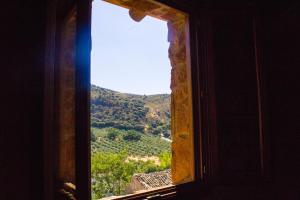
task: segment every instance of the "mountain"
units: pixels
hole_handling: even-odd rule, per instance
[[[150,134],[157,135],[161,134],[169,138],[170,136],[170,94],[141,95],[122,93],[92,85],[91,88],[91,125],[95,128],[103,128],[112,127],[123,130],[134,130]]]

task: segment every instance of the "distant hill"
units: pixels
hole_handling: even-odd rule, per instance
[[[92,85],[91,90],[91,125],[95,128],[103,128],[112,127],[123,130],[134,130],[150,134],[157,135],[161,134],[169,138],[170,136],[170,94],[141,95],[122,93]]]

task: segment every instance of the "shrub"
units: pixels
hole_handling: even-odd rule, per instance
[[[112,153],[97,153],[92,156],[92,163],[91,167],[92,179],[92,190],[93,199],[97,199],[102,198],[109,194],[119,195],[123,193],[127,184],[129,183],[134,172],[134,166],[130,163],[125,162],[127,155],[125,152],[122,152],[118,154]]]
[[[116,138],[120,133],[117,129],[111,128],[108,130],[108,132],[106,136],[107,138],[111,140],[115,140]]]
[[[169,138],[171,138],[171,131],[166,131],[163,133],[164,137]]]
[[[92,142],[96,142],[97,137],[96,136],[94,132],[95,131],[91,131],[91,140]]]
[[[129,130],[131,131],[127,131],[126,134],[123,135],[123,139],[129,141],[137,141],[141,139],[141,135],[135,131]]]
[[[159,156],[159,159],[161,164],[160,166],[161,170],[167,169],[171,167],[171,160],[172,156],[170,152],[164,151],[166,152],[162,152]]]

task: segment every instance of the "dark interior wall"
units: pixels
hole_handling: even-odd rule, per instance
[[[262,26],[262,62],[265,72],[265,76],[267,80],[267,99],[269,114],[268,124],[270,137],[271,161],[271,169],[272,177],[280,182],[288,181],[287,185],[299,185],[300,165],[300,108],[299,104],[300,100],[300,81],[300,40],[299,36],[300,30],[300,8],[298,4],[292,5],[288,8],[283,10],[272,18],[265,17]]]
[[[45,1],[41,0],[29,0],[25,1],[6,1],[1,3],[0,13],[1,23],[1,79],[1,101],[0,108],[1,112],[0,141],[0,200],[27,199],[42,199],[40,195],[42,191],[42,145],[43,123],[43,79],[44,57],[45,20],[46,12]]]

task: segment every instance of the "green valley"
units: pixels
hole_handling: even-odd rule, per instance
[[[143,173],[159,172],[170,168],[171,164],[171,142],[170,119],[170,94],[140,95],[122,93],[92,85],[91,88],[91,151],[92,153],[91,164],[93,199],[97,199],[114,195],[121,195],[126,194],[125,188],[129,185],[134,174]]]
[[[138,95],[122,93],[92,85],[91,94],[91,126],[94,128],[102,128],[113,127],[122,130],[134,130],[145,134],[162,136],[166,138],[170,138],[170,94],[144,95]]]

